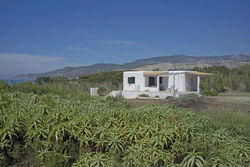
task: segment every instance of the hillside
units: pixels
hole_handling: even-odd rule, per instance
[[[192,56],[180,55],[166,56],[156,57],[144,59],[140,59],[132,62],[121,64],[96,64],[87,66],[73,67],[67,67],[60,69],[44,73],[34,73],[15,76],[18,78],[36,78],[42,76],[47,76],[51,77],[58,76],[64,76],[69,78],[73,78],[77,77],[82,74],[87,74],[117,70],[131,69],[144,70],[151,70],[154,68],[158,68],[162,70],[166,70],[176,68],[185,68],[190,69],[196,66],[201,67],[216,65],[222,65],[227,67],[232,68],[238,67],[244,64],[250,63],[250,54],[239,54],[235,55],[215,56]]]

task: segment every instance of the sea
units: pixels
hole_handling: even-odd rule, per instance
[[[29,81],[29,80],[33,82],[35,81],[35,78],[29,78],[25,79],[4,79],[4,81],[9,82],[7,83],[11,85],[14,84],[19,83],[27,81]]]

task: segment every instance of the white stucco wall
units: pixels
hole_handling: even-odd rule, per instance
[[[168,88],[172,88],[174,85],[175,89],[178,89],[178,91],[186,91],[186,75],[185,71],[169,71],[169,83]]]
[[[137,90],[140,91],[138,90],[142,91],[144,88],[145,79],[143,75],[143,71],[127,71],[129,72],[124,72],[123,75],[123,90],[132,90],[130,91],[135,90],[133,91]],[[128,84],[128,77],[135,77],[135,84]]]
[[[169,71],[169,75],[168,77],[164,76],[166,77],[163,76],[163,84],[160,86],[164,89],[161,90],[166,90],[166,88],[170,89],[171,88],[174,86],[178,91],[187,91],[187,87],[190,87],[191,90],[196,90],[197,88],[197,77],[186,73],[186,71]],[[160,85],[159,84],[159,75],[157,78],[157,86],[153,87],[149,87],[148,84],[148,76],[145,77],[144,74],[145,71],[129,71],[123,73],[123,90],[130,91],[150,91],[155,92],[159,91]],[[128,77],[135,77],[135,83],[133,84],[128,84]],[[193,85],[191,85],[191,78],[193,78]]]
[[[154,92],[159,91],[159,87],[155,86],[156,87],[149,87],[148,84],[148,77],[145,77],[144,74],[145,71],[128,71],[123,73],[123,90],[130,91],[152,91]],[[135,77],[135,84],[128,84],[128,77]],[[159,78],[157,78],[157,86],[159,83]]]
[[[164,91],[168,88],[169,77],[167,77],[163,76],[162,79],[162,84],[160,84],[161,89]]]
[[[178,90],[181,91],[186,91],[185,86],[185,75],[186,77],[185,73],[182,73],[178,75],[179,79]]]
[[[174,76],[175,78],[174,74],[170,74],[169,77],[168,87],[169,89],[173,87],[174,85]]]

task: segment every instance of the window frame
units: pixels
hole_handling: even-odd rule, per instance
[[[128,83],[129,85],[134,84],[135,84],[135,77],[128,77]]]
[[[149,87],[157,87],[157,78],[155,77],[150,76],[149,79]],[[153,85],[152,82],[152,78],[153,80]]]

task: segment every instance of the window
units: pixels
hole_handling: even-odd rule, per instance
[[[135,84],[135,77],[128,77],[128,84]]]
[[[149,77],[149,87],[157,86],[156,85],[156,77]]]

